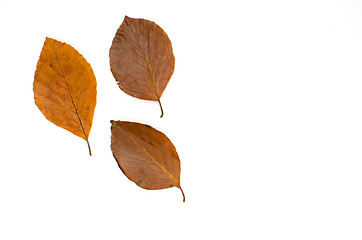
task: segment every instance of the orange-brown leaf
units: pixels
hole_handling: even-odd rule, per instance
[[[37,65],[33,86],[35,103],[40,110],[47,119],[58,126],[65,129],[86,140],[88,145],[90,156],[91,154],[88,138],[92,124],[94,111],[96,104],[96,96],[97,92],[96,87],[97,83],[92,69],[89,63],[84,59],[82,55],[69,45],[50,38],[46,38]]]
[[[183,199],[185,202],[185,197],[180,184],[180,161],[178,155],[174,146],[168,138],[161,132],[147,125],[132,122],[118,121],[111,121],[112,125],[111,148],[114,156],[119,166],[125,175],[139,186],[146,189],[162,189],[175,186],[179,188],[183,195]]]
[[[123,22],[119,28],[113,40],[110,50],[110,62],[111,70],[120,88],[126,93],[137,98],[147,100],[158,101],[161,108],[161,118],[163,114],[160,98],[174,70],[175,59],[173,53],[171,43],[166,33],[157,25],[153,22],[147,20],[130,18],[126,16]]]

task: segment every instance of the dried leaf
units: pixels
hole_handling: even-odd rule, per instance
[[[114,156],[117,161],[119,166],[125,175],[139,186],[146,189],[162,189],[172,187],[174,186],[180,188],[183,196],[183,201],[185,201],[185,196],[180,184],[180,161],[178,155],[174,146],[168,138],[161,132],[147,125],[132,122],[118,121],[111,121],[112,125],[111,148]]]
[[[97,92],[96,87],[97,83],[92,69],[89,63],[84,59],[82,55],[69,45],[50,38],[46,38],[37,65],[33,86],[35,103],[40,110],[47,119],[58,126],[65,129],[86,140],[88,147],[90,156],[91,151],[88,138],[92,124],[93,116],[96,103],[96,96]]]
[[[161,118],[163,115],[163,111],[160,98],[174,70],[175,59],[173,53],[171,43],[166,33],[157,25],[153,22],[147,20],[130,18],[126,16],[123,22],[119,28],[113,40],[110,50],[110,62],[111,70],[120,88],[126,93],[137,98],[154,101],[158,101],[161,109]]]

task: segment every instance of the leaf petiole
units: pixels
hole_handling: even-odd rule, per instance
[[[185,202],[185,195],[180,185],[179,189],[180,189],[183,196],[183,202]]]
[[[162,118],[164,114],[163,111],[162,105],[159,97],[157,93],[157,100],[159,104],[161,110],[161,114],[160,118]]]
[[[90,145],[87,137],[86,141],[87,143],[90,156],[92,156]]]

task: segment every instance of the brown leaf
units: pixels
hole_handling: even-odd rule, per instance
[[[50,38],[46,38],[37,65],[33,86],[35,103],[40,110],[47,119],[58,126],[65,129],[86,140],[90,155],[91,151],[88,138],[92,123],[94,111],[96,104],[96,96],[97,92],[96,87],[97,83],[92,69],[89,63],[84,59],[82,55],[69,45]]]
[[[147,100],[158,101],[161,109],[161,118],[163,115],[163,111],[160,98],[174,70],[175,59],[173,53],[171,43],[166,33],[157,25],[153,22],[147,20],[130,18],[126,16],[123,22],[119,28],[113,40],[110,50],[110,62],[111,70],[120,88],[126,93],[137,98]]]
[[[125,175],[139,186],[146,189],[162,189],[175,186],[181,189],[183,197],[183,201],[185,201],[185,196],[180,184],[180,161],[178,155],[174,146],[168,138],[161,132],[147,125],[132,122],[118,121],[111,121],[112,126],[111,129],[112,134],[111,139],[111,148],[114,156],[117,161],[119,166]]]

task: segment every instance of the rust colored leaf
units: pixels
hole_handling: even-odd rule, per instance
[[[97,83],[92,69],[89,63],[84,59],[82,55],[69,45],[50,38],[46,38],[37,65],[33,86],[35,103],[40,110],[47,119],[58,126],[65,129],[87,141],[90,156],[91,151],[88,138],[92,124],[93,116],[96,103],[96,96],[97,92],[96,87]]]
[[[145,100],[158,101],[161,109],[161,118],[163,115],[163,111],[160,98],[174,70],[175,59],[173,53],[171,43],[166,33],[157,25],[154,22],[142,19],[134,19],[126,16],[123,22],[119,28],[113,40],[110,50],[110,62],[111,70],[120,88],[126,93],[134,97]]]
[[[114,156],[119,166],[125,175],[139,186],[146,189],[162,189],[175,186],[181,190],[183,197],[183,201],[185,201],[185,196],[180,184],[180,161],[178,155],[174,146],[168,138],[161,132],[147,125],[132,122],[118,121],[111,121],[112,126],[111,147]]]

